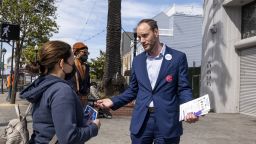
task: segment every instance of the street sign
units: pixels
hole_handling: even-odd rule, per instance
[[[20,34],[20,26],[18,25],[8,24],[6,23],[2,23],[1,28],[1,41],[6,41],[15,40],[19,40]]]

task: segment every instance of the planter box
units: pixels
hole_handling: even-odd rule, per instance
[[[132,102],[128,104],[123,107],[122,107],[117,110],[113,111],[112,110],[110,111],[113,116],[131,116],[133,111],[134,106],[134,102]]]

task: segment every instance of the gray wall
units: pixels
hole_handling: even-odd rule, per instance
[[[158,27],[164,29],[169,29],[170,28],[169,21],[169,17],[163,12],[160,13],[153,18],[156,22],[157,20]]]
[[[202,45],[202,16],[193,16],[178,14],[176,14],[168,18],[165,14],[162,13],[153,18],[158,21],[159,29],[172,29],[173,27],[173,36],[160,36],[160,41],[175,49],[179,50],[185,53],[186,53],[189,67],[193,67],[193,61],[194,61],[196,65],[194,66],[200,66],[201,64],[201,57],[202,51],[201,53]]]
[[[134,36],[132,32],[124,32],[122,33],[121,42],[121,57],[126,54],[130,52],[131,52],[131,42],[134,38]]]
[[[211,106],[215,112],[220,113],[235,113],[239,112],[239,108],[240,72],[240,64],[239,51],[236,51],[235,46],[234,48],[235,43],[241,40],[241,6],[224,6],[223,0],[218,1],[212,0],[204,0],[204,9],[203,32],[202,58],[201,77],[201,95],[209,94],[211,102]],[[214,24],[217,32],[215,33],[210,32]]]

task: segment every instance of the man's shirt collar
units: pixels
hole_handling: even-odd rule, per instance
[[[159,55],[154,57],[149,55],[147,51],[146,54],[147,58],[154,59],[159,59],[163,57],[165,53],[166,47],[166,45],[165,44],[161,44],[163,45],[161,51]]]

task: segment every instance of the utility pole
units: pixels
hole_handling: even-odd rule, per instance
[[[134,45],[133,58],[136,56],[137,46],[137,33],[135,28],[134,33]]]
[[[4,47],[1,51],[1,54],[3,58],[2,59],[2,63],[1,63],[3,67],[1,67],[2,69],[2,79],[1,86],[2,94],[4,94],[3,87],[4,79],[3,81],[4,77],[4,55],[5,55],[7,51]]]
[[[12,42],[12,49],[11,62],[11,66],[10,81],[11,82],[10,89],[11,101],[10,102],[11,104],[15,104],[16,95],[12,93],[15,92],[13,90],[14,86],[13,85],[13,80],[14,82],[13,75],[17,72],[14,73],[13,67],[13,63],[14,49],[15,42],[16,41],[12,40],[13,44]]]

